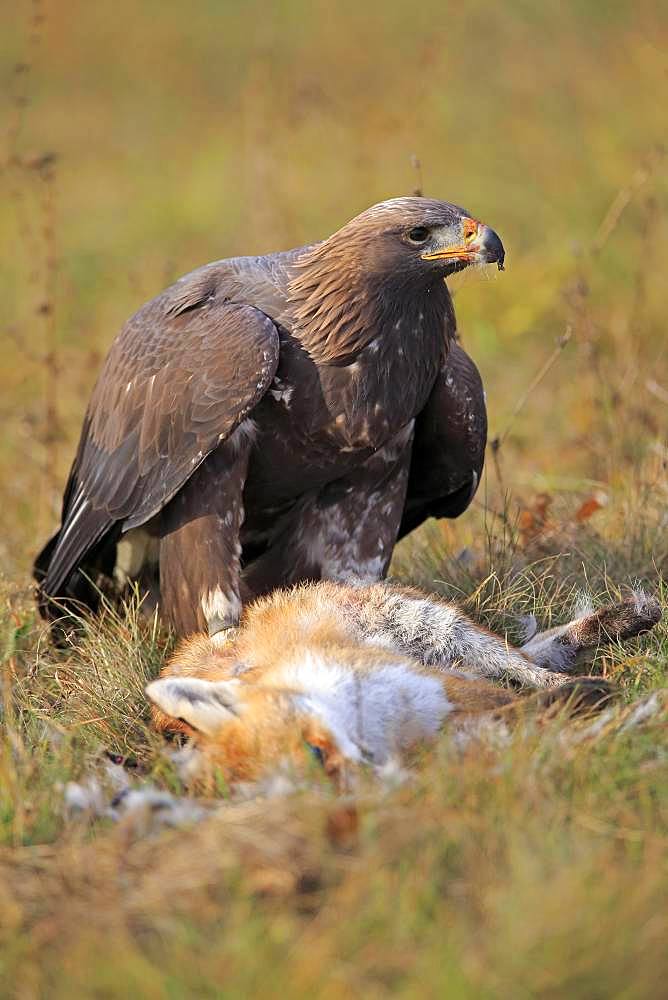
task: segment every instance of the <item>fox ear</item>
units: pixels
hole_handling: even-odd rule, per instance
[[[184,722],[194,729],[207,735],[213,735],[227,722],[240,713],[239,681],[211,681],[190,677],[164,677],[156,680],[148,684],[145,690],[149,699],[166,715]]]

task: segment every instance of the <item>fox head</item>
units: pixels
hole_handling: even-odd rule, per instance
[[[335,737],[316,716],[300,705],[299,697],[293,692],[243,682],[237,679],[211,680],[188,676],[165,676],[150,683],[145,690],[153,706],[153,716],[156,727],[164,732],[184,732],[189,736],[191,749],[187,777],[198,784],[207,784],[218,774],[230,786],[240,782],[255,781],[286,765],[290,772],[298,774],[312,768],[314,760],[322,765],[324,772],[339,787],[344,787],[346,754]]]

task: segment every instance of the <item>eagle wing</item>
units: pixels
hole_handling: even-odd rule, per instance
[[[186,277],[140,309],[126,324],[112,347],[91,398],[65,496],[62,527],[51,552],[43,591],[55,593],[85,553],[116,523],[122,521],[124,530],[143,524],[163,508],[217,444],[224,442],[250,413],[270,386],[279,361],[279,334],[274,321],[254,306],[228,300],[217,288],[215,271],[205,268]]]
[[[487,420],[485,398],[481,377],[475,364],[458,342],[453,341],[425,407],[417,417],[406,501],[399,536],[403,537],[429,517],[456,517],[468,507],[475,493],[482,474],[487,436]]]

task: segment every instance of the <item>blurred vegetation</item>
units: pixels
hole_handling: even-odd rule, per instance
[[[159,787],[174,787],[143,717],[142,684],[157,668],[168,640],[130,611],[91,625],[77,648],[52,651],[34,615],[27,577],[33,554],[57,523],[62,492],[89,393],[105,352],[126,317],[178,275],[212,259],[294,246],[326,235],[370,203],[416,190],[461,204],[500,232],[508,253],[506,272],[464,272],[454,283],[460,330],[486,381],[492,442],[484,481],[471,511],[454,523],[430,523],[398,550],[394,572],[462,599],[477,618],[516,637],[519,613],[562,621],[582,588],[603,600],[636,579],[665,596],[668,561],[668,353],[665,264],[668,254],[668,7],[643,0],[579,0],[349,3],[197,0],[191,4],[17,0],[0,8],[0,202],[0,418],[0,545],[4,722],[0,751],[0,976],[0,994],[23,996],[309,995],[500,997],[657,997],[666,991],[666,720],[566,751],[560,727],[462,761],[450,753],[447,737],[414,783],[361,804],[361,834],[353,851],[340,850],[324,836],[332,803],[317,796],[234,808],[194,831],[142,838],[132,829],[70,823],[62,812],[62,783],[85,773],[101,747],[138,754]],[[632,651],[614,650],[597,658],[593,668],[620,682],[626,701],[667,685],[668,640],[664,626]]]

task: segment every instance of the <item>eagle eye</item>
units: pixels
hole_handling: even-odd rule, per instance
[[[427,241],[430,236],[430,230],[424,226],[418,226],[409,230],[406,235],[408,240],[412,243],[417,244],[421,244]]]

